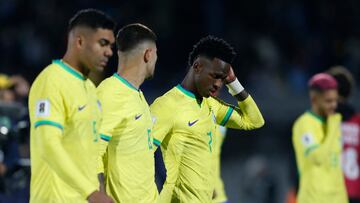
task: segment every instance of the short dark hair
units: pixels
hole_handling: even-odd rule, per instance
[[[206,57],[210,59],[218,58],[226,62],[231,64],[236,56],[236,52],[235,52],[233,47],[224,40],[220,38],[218,38],[210,35],[200,39],[193,47],[193,50],[190,52],[188,60],[188,65],[191,66],[196,59],[197,57],[202,56]]]
[[[336,66],[331,68],[326,72],[331,75],[335,78],[338,83],[338,91],[339,95],[346,99],[350,97],[355,86],[355,81],[352,75],[349,70],[342,66]]]
[[[68,28],[68,32],[70,32],[73,28],[77,27],[82,26],[94,29],[101,28],[105,29],[114,30],[116,25],[115,21],[109,16],[103,12],[99,10],[95,9],[85,9],[78,11],[69,21]]]
[[[145,41],[147,41],[156,42],[157,38],[156,34],[149,28],[139,23],[133,23],[135,24],[130,24],[125,26],[118,31],[116,38],[117,49],[122,52],[125,52],[131,50],[137,46],[139,44]]]

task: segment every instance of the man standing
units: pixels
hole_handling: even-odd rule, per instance
[[[221,39],[212,36],[208,36],[200,40],[194,47],[189,57],[189,70],[182,83],[173,88],[162,96],[156,99],[151,106],[151,112],[154,117],[154,146],[161,146],[167,174],[166,180],[160,195],[160,202],[211,202],[214,190],[214,178],[213,159],[215,136],[215,126],[219,124],[230,128],[245,129],[253,129],[261,127],[265,122],[255,102],[244,89],[236,77],[230,64],[235,56],[233,49],[228,43]],[[231,106],[213,97],[224,82],[228,86],[229,92],[238,100],[238,106]]]
[[[100,128],[101,144],[101,157],[103,161],[103,166],[100,166],[100,173],[105,172],[106,180],[106,192],[117,202],[130,202],[128,203],[145,202],[150,203],[156,201],[158,194],[155,182],[155,176],[154,153],[152,145],[153,138],[151,130],[153,125],[151,116],[149,106],[142,92],[139,88],[144,81],[153,76],[157,57],[156,36],[152,30],[141,24],[131,24],[122,28],[118,33],[116,39],[119,60],[117,73],[103,81],[98,88],[98,96],[101,102],[103,111],[103,120]]]
[[[55,60],[40,73],[32,85],[29,97],[29,111],[31,123],[31,181],[30,202],[38,203],[59,202],[67,203],[92,202],[113,202],[110,198],[98,191],[99,185],[96,168],[98,153],[98,126],[100,118],[100,107],[97,99],[95,86],[87,77],[90,71],[104,68],[112,54],[111,46],[114,42],[113,30],[115,26],[113,20],[102,12],[92,9],[87,9],[79,11],[69,22],[67,50],[63,59]]]
[[[300,184],[297,199],[299,203],[348,203],[340,161],[341,149],[340,127],[341,119],[340,114],[335,113],[338,97],[336,80],[331,76],[325,73],[320,73],[313,76],[309,82],[311,109],[303,114],[294,122],[292,139],[295,151],[298,170],[300,178]]]

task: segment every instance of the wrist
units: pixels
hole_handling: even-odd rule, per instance
[[[228,92],[233,96],[237,95],[238,94],[244,90],[244,88],[238,80],[237,77],[235,80],[227,84],[226,85],[228,89]]]

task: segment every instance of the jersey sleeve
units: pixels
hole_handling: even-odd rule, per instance
[[[65,119],[65,112],[66,114],[65,104],[63,98],[61,90],[60,92],[61,87],[48,79],[44,79],[46,80],[39,81],[35,86],[32,92],[32,95],[29,96],[29,103],[30,115],[33,118],[32,121],[35,128],[45,125],[49,125],[57,128],[62,131],[64,127]]]
[[[261,113],[252,97],[249,95],[244,101],[238,102],[238,106],[233,106],[224,102],[217,98],[209,98],[209,102],[212,109],[215,115],[217,123],[222,126],[230,128],[249,130],[259,128],[264,125],[264,120]]]
[[[97,92],[98,98],[102,108],[102,119],[99,130],[100,136],[100,144],[98,166],[98,172],[103,174],[104,170],[104,156],[107,149],[108,144],[111,140],[114,134],[114,129],[121,124],[124,119],[125,114],[123,111],[124,108],[118,108],[119,103],[113,101],[118,98],[114,98],[113,94],[110,90],[106,91],[106,89],[100,87]]]
[[[150,110],[152,115],[154,124],[153,127],[153,137],[154,135],[153,143],[155,146],[155,151],[161,144],[161,143],[167,135],[171,132],[173,126],[174,120],[173,121],[174,117],[173,115],[175,115],[171,108],[164,98],[159,98],[161,99],[156,99],[152,105],[150,106]]]
[[[316,134],[316,130],[313,124],[308,122],[303,121],[299,121],[301,122],[296,123],[293,128],[293,134],[292,139],[296,154],[299,156],[303,157],[307,157],[310,153],[320,145],[320,143],[315,134]]]

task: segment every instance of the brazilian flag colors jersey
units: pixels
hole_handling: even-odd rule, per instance
[[[31,177],[30,202],[37,203],[48,203],[52,202],[63,203],[76,203],[87,202],[86,198],[99,187],[96,170],[98,153],[98,125],[100,121],[100,106],[96,94],[96,89],[92,82],[88,79],[84,78],[82,74],[60,60],[54,60],[52,64],[48,66],[41,72],[32,85],[29,97],[29,112],[31,123]]]
[[[158,195],[157,188],[155,182],[154,147],[152,146],[153,139],[151,130],[153,125],[150,113],[149,105],[146,101],[142,92],[133,86],[116,72],[113,76],[106,79],[99,85],[97,92],[103,108],[103,119],[100,127],[101,145],[101,154],[104,165],[99,167],[100,172],[104,171],[106,180],[106,191],[116,202],[147,203],[156,202]]]
[[[341,146],[340,127],[341,117],[339,114],[331,115],[326,119],[310,111],[307,111],[300,116],[296,121],[293,127],[293,131],[292,140],[295,151],[298,170],[300,178],[299,192],[297,198],[297,203],[308,203],[312,202],[317,203],[348,203],[343,175],[341,167]]]
[[[167,177],[160,195],[160,203],[175,202],[211,202],[214,190],[214,178],[213,159],[215,136],[215,125],[219,124],[230,128],[245,129],[252,129],[261,127],[264,123],[262,116],[257,106],[254,101],[250,96],[243,101],[238,103],[238,107],[232,106],[224,103],[217,99],[211,97],[202,99],[200,104],[193,93],[178,85],[154,101],[150,108],[154,119],[154,125],[153,130],[155,146],[161,146],[164,161],[167,172]]]
[[[215,185],[213,203],[222,203],[227,201],[227,198],[225,190],[223,181],[221,175],[221,151],[222,145],[226,136],[226,132],[227,130],[224,126],[218,125],[217,125],[215,129],[215,137],[216,142],[214,142],[215,149],[213,155],[213,161],[214,167],[213,165],[215,176]]]

